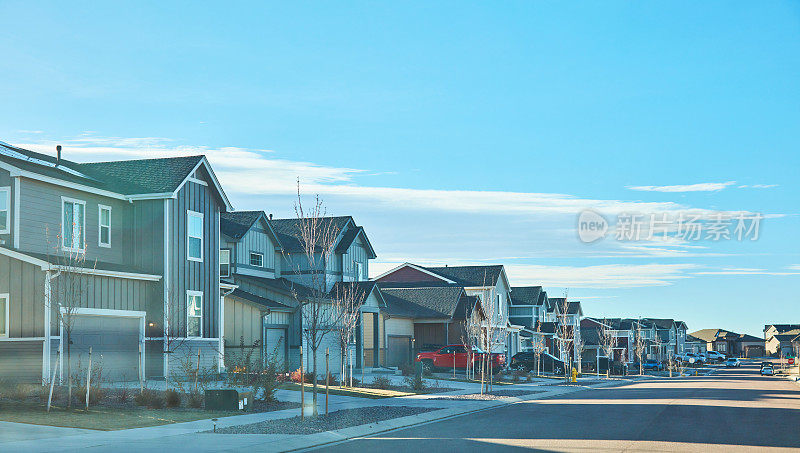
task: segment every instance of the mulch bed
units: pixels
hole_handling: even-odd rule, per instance
[[[359,408],[334,411],[327,415],[321,415],[314,417],[307,417],[303,420],[298,416],[286,419],[270,420],[262,422],[217,429],[216,433],[231,434],[283,434],[306,435],[319,433],[372,423],[437,410],[437,408],[400,406],[372,406]]]

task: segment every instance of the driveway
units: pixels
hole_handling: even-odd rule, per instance
[[[531,448],[552,451],[722,451],[778,449],[800,447],[800,386],[779,377],[761,377],[755,364],[745,363],[741,369],[722,369],[710,376],[642,380],[622,386],[583,391],[543,400],[524,402],[387,433],[375,437],[352,440],[322,449],[333,452],[372,451],[443,452],[460,451],[502,451]]]

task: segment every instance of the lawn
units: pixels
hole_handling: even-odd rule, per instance
[[[53,426],[100,430],[117,430],[153,426],[238,415],[243,413],[236,411],[206,411],[201,409],[181,408],[159,409],[150,409],[138,407],[132,408],[91,407],[88,411],[77,409],[70,410],[60,407],[53,407],[49,415],[44,405],[36,403],[27,403],[3,402],[0,408],[0,421],[24,423]]]
[[[386,390],[370,388],[329,386],[329,395],[350,396],[364,398],[378,399],[413,395],[416,393],[393,390]],[[300,383],[287,382],[280,385],[280,389],[300,391]],[[306,393],[311,393],[313,390],[313,384],[304,384]],[[324,395],[326,388],[323,384],[318,387],[318,392]]]

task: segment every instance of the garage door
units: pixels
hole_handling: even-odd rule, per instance
[[[267,356],[275,360],[279,370],[284,370],[286,359],[286,329],[282,328],[265,328],[265,352]]]
[[[71,352],[73,367],[73,375],[78,370],[83,370],[84,376],[88,365],[88,351],[92,348],[92,363],[100,363],[102,367],[102,377],[104,381],[134,381],[139,379],[139,346],[140,318],[135,318],[111,316],[76,315],[73,330]]]
[[[407,364],[411,362],[411,337],[405,336],[389,336],[387,346],[388,344],[387,365],[390,366],[399,366]]]

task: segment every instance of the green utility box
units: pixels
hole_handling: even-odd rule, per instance
[[[234,389],[210,389],[205,391],[205,410],[235,410],[248,411],[253,400],[252,392],[247,391],[241,392]]]

